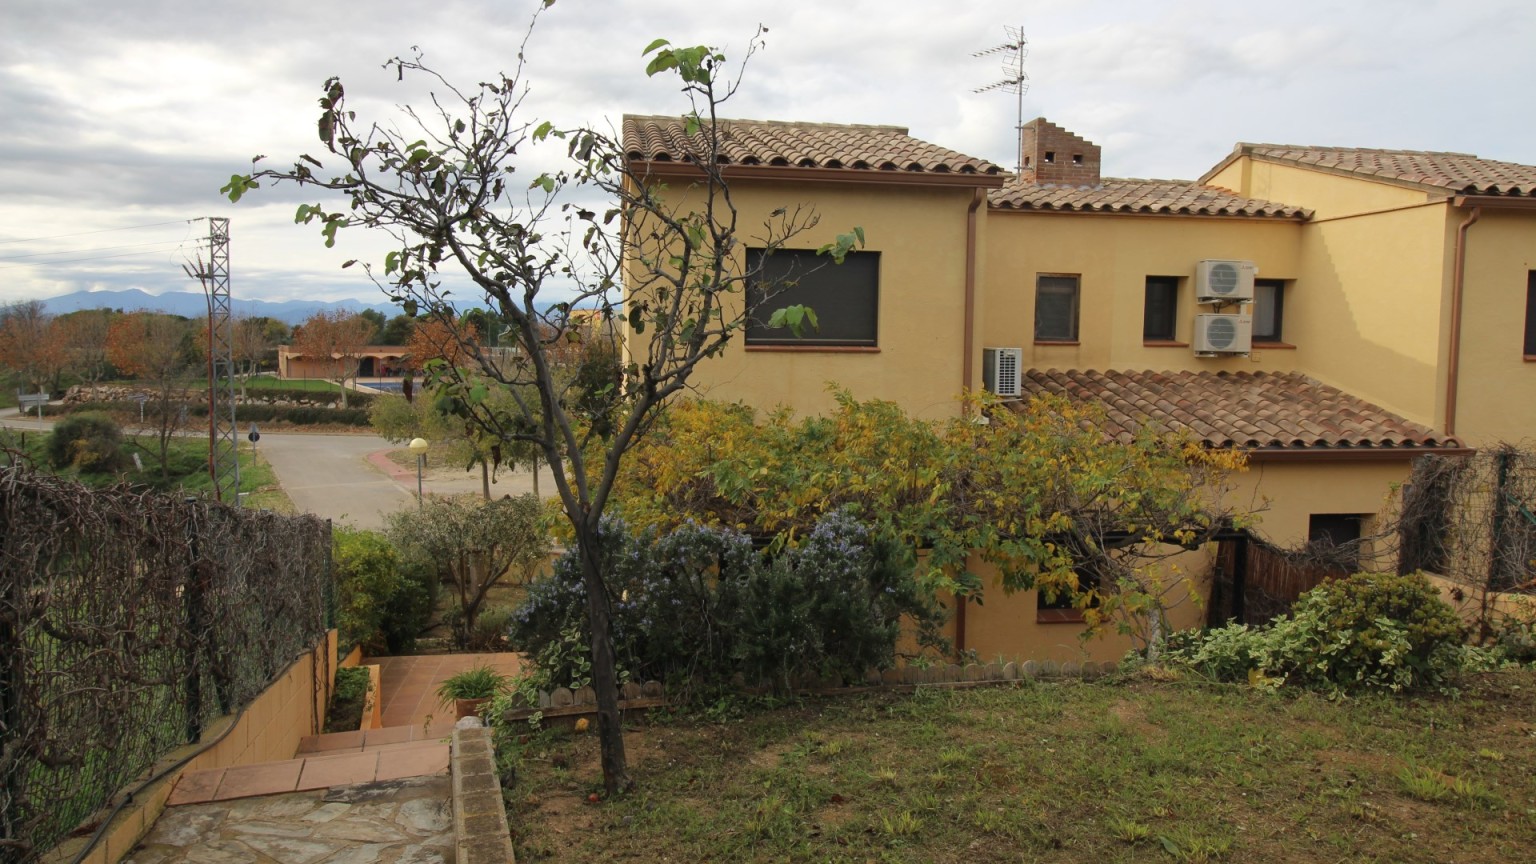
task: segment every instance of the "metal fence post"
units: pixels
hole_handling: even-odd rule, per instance
[[[183,594],[186,646],[183,660],[187,664],[185,685],[186,743],[196,743],[202,735],[202,698],[200,672],[203,651],[201,643],[206,638],[206,627],[204,611],[204,598],[205,588],[199,551],[196,499],[188,496],[184,501],[189,510],[187,533],[189,555],[190,559]]]

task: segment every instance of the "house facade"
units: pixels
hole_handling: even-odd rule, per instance
[[[1197,182],[1102,178],[1099,147],[1042,118],[1025,125],[1021,174],[912,138],[901,128],[726,121],[727,176],[746,225],[781,206],[815,209],[821,221],[791,246],[810,251],[857,224],[869,242],[861,266],[800,281],[782,305],[801,302],[818,309],[823,331],[804,340],[758,327],[697,370],[694,382],[709,397],[817,414],[831,406],[825,383],[836,382],[860,398],[890,399],[920,417],[954,416],[961,390],[989,387],[1009,398],[1053,391],[1104,405],[1111,434],[1126,434],[1145,423],[1189,433],[1208,446],[1247,450],[1251,468],[1235,480],[1234,504],[1259,513],[1258,534],[1280,547],[1369,535],[1389,494],[1419,455],[1526,438],[1536,418],[1536,334],[1536,168],[1451,154],[1241,145]],[[983,607],[957,611],[951,636],[983,657],[1117,658],[1127,643],[1077,641],[1081,627],[1030,592],[991,591]],[[689,151],[680,119],[625,118],[626,147],[632,167],[685,196]],[[1219,569],[1214,547],[1179,563],[1205,576]],[[1175,626],[1204,621],[1200,605],[1187,602],[1175,614]],[[1215,295],[1235,266],[1241,301]]]

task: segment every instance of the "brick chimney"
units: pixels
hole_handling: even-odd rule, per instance
[[[1025,124],[1021,131],[1021,148],[1023,156],[1021,179],[1027,183],[1071,185],[1076,186],[1098,186],[1101,181],[1101,156],[1100,147],[1040,117]]]

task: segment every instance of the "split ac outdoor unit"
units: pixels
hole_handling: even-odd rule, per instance
[[[1250,261],[1228,260],[1202,260],[1197,263],[1196,280],[1196,303],[1252,302],[1254,294],[1255,265]]]
[[[1252,338],[1252,317],[1248,315],[1224,314],[1201,314],[1195,316],[1193,341],[1194,353],[1198,356],[1212,356],[1246,354],[1250,353]]]
[[[999,396],[1008,397],[1019,397],[1021,392],[1021,379],[1023,356],[1022,348],[984,348],[983,383],[986,390]]]

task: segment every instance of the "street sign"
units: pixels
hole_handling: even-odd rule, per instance
[[[254,444],[258,442],[261,436],[256,425],[252,423],[247,437],[250,442]]]

